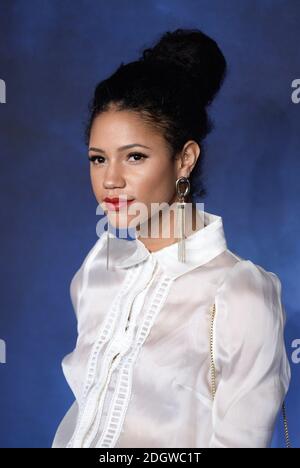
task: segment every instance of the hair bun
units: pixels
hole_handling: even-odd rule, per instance
[[[198,29],[178,29],[172,32],[167,32],[162,35],[156,45],[151,48],[145,48],[139,60],[149,63],[161,64],[176,68],[184,73],[185,78],[191,78],[201,93],[203,102],[207,105],[212,101],[222,84],[226,74],[226,61],[223,54],[215,41]]]

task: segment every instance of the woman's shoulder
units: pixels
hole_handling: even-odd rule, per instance
[[[227,249],[227,255],[230,260],[230,268],[227,269],[227,273],[224,277],[222,282],[219,287],[218,292],[220,292],[225,289],[232,288],[238,288],[240,294],[254,292],[258,292],[269,288],[272,291],[277,293],[275,294],[281,293],[281,281],[277,274],[268,270],[261,265],[254,262],[249,259],[246,259]]]
[[[250,295],[259,296],[268,291],[276,295],[276,296],[281,293],[281,282],[279,276],[274,272],[269,270],[249,259],[244,258],[238,255],[234,252],[228,249],[225,250],[222,254],[215,259],[215,265],[217,272],[218,278],[217,282],[216,295],[219,296],[232,292],[240,300]]]
[[[99,238],[95,241],[87,252],[84,256],[78,268],[73,275],[70,282],[69,287],[70,296],[74,311],[77,317],[77,313],[78,305],[80,294],[82,291],[84,275],[84,270],[88,269],[89,265],[93,260],[94,255],[102,249],[104,243],[105,237],[105,230]]]
[[[276,330],[282,329],[285,321],[285,313],[281,299],[281,282],[278,276],[274,272],[270,271],[248,259],[243,259],[240,257],[228,271],[223,281],[217,290],[215,297],[216,313],[216,317],[218,321],[218,329],[224,332],[227,330],[229,335],[235,334],[240,334],[241,338],[251,335],[253,342],[257,341],[260,342],[267,331]]]

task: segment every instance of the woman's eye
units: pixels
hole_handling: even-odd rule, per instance
[[[100,156],[89,156],[89,158],[88,158],[94,165],[98,165],[102,163],[98,161],[104,158]]]
[[[142,159],[146,159],[148,157],[141,153],[132,153],[127,157],[129,158],[133,157],[136,158],[136,157],[139,159],[134,159],[134,162],[138,162]]]

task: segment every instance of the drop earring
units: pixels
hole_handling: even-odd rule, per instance
[[[107,241],[106,258],[106,268],[108,271],[109,267],[109,238],[110,240],[109,232],[109,220],[107,217]]]
[[[185,209],[186,205],[185,198],[190,192],[190,183],[188,177],[181,177],[176,180],[176,193],[179,200],[176,205],[177,209],[176,208],[177,216],[177,231],[179,240],[178,243],[178,260],[184,263],[186,259],[185,238],[186,231],[185,220],[186,211]]]

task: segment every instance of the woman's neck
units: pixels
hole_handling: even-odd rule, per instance
[[[178,237],[176,237],[176,228],[175,223],[176,219],[175,214],[173,209],[168,209],[168,211],[163,214],[161,210],[158,212],[158,216],[151,217],[144,225],[142,230],[142,236],[138,235],[137,237],[145,246],[150,252],[155,252],[170,245],[178,242]],[[204,227],[203,219],[200,216],[196,206],[194,203],[188,202],[185,208],[185,238]],[[150,236],[152,232],[156,232],[154,236]],[[147,231],[147,236],[143,233]],[[168,223],[165,222],[167,218]]]

